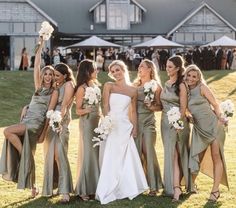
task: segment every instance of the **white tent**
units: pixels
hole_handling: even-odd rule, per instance
[[[118,48],[122,46],[109,42],[97,37],[98,36],[91,36],[90,38],[86,39],[85,40],[75,44],[67,46],[66,48],[78,48],[89,49],[93,49],[93,58],[95,61],[95,50],[98,48],[111,48],[109,47]]]
[[[92,49],[97,48],[107,48],[112,47],[117,48],[122,46],[109,42],[97,37],[98,36],[91,36],[91,37],[85,40],[75,44],[67,46],[67,48],[94,48]]]
[[[236,46],[236,40],[230,38],[226,36],[222,36],[222,37],[214,41],[209,43],[202,46],[200,47],[205,47],[209,46],[216,47],[218,46],[230,48],[235,48]]]
[[[132,46],[135,48],[143,48],[148,47],[159,48],[163,48],[165,49],[170,48],[174,48],[185,47],[182,45],[177,43],[164,38],[160,35],[155,38],[145,42]]]

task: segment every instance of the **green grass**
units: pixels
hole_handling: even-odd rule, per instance
[[[229,123],[229,131],[225,145],[225,155],[230,187],[229,191],[225,186],[220,186],[221,194],[219,201],[215,204],[208,203],[206,199],[209,195],[211,188],[212,180],[201,173],[197,179],[199,194],[191,195],[184,195],[181,203],[176,204],[172,204],[170,198],[162,196],[161,193],[156,197],[151,197],[144,195],[139,196],[131,201],[127,199],[113,202],[105,206],[100,205],[98,201],[84,202],[73,196],[69,205],[60,205],[58,202],[58,197],[47,198],[38,196],[36,199],[29,199],[29,190],[17,190],[14,183],[4,181],[0,178],[0,207],[27,207],[32,208],[57,207],[100,208],[98,207],[117,208],[129,207],[134,208],[151,208],[158,207],[162,208],[175,207],[185,208],[196,207],[203,207],[207,208],[214,207],[223,207],[227,208],[236,207],[236,133],[236,116]],[[4,138],[2,132],[5,126],[18,122],[20,111],[23,105],[27,104],[30,100],[33,90],[33,76],[32,72],[18,72],[0,71],[0,148]],[[214,92],[217,98],[221,100],[230,99],[236,104],[236,72],[223,70],[221,71],[205,71],[204,75],[209,85]],[[76,173],[79,134],[78,129],[78,117],[73,113],[73,120],[70,126],[71,134],[69,148],[69,159],[71,166],[73,178],[75,181]],[[38,145],[35,158],[37,167],[36,172],[38,186],[42,188],[43,168],[43,145]],[[157,121],[157,132],[158,130],[156,149],[161,168],[163,171],[163,148],[160,136],[160,113],[156,113]],[[105,72],[99,74],[99,80],[102,84],[108,79]],[[161,76],[163,83],[166,79],[166,73],[161,71]],[[132,77],[135,77],[135,72],[132,72]]]

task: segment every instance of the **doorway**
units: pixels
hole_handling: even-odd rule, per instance
[[[0,70],[10,70],[10,36],[0,36]]]

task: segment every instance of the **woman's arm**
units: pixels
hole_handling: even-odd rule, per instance
[[[89,108],[82,108],[83,100],[85,93],[85,89],[81,86],[77,89],[76,96],[76,114],[80,116],[87,114],[91,112],[92,108],[88,107]]]
[[[72,82],[71,81],[67,81],[69,82],[66,82],[65,86],[65,90],[63,99],[61,107],[61,113],[62,119],[63,119],[67,111],[67,107],[71,104],[74,94],[74,87]]]
[[[131,105],[131,112],[130,110],[131,116],[131,122],[133,125],[132,135],[135,139],[137,136],[137,129],[138,131],[137,122],[137,99],[138,93],[137,95],[137,90],[136,90],[133,97],[132,96]]]
[[[204,96],[212,106],[215,112],[215,113],[219,119],[221,119],[221,115],[222,113],[217,100],[216,99],[213,93],[207,85],[202,84],[201,87],[200,86],[202,96]]]
[[[22,121],[22,120],[25,116],[29,107],[29,105],[25,105],[27,106],[24,106],[21,112],[20,121]]]
[[[106,116],[110,110],[109,101],[111,86],[111,84],[109,83],[105,83],[104,85],[102,98],[103,100],[103,115]]]
[[[41,38],[40,37],[39,42],[40,44],[38,49],[35,55],[34,68],[34,78],[35,90],[37,90],[41,87],[40,84],[41,86],[40,74],[41,58],[41,54],[43,46],[43,39]]]
[[[180,101],[180,111],[182,119],[184,116],[185,118],[187,106],[188,100],[187,91],[186,87],[184,83],[181,83],[180,86],[180,95],[179,93]]]
[[[54,110],[56,106],[58,98],[58,90],[54,90],[52,94],[48,108],[48,112],[50,110]],[[47,117],[46,119],[43,130],[42,131],[38,140],[38,143],[42,143],[44,141],[48,128],[49,120]]]
[[[161,86],[158,85],[158,87],[156,91],[155,90],[154,100],[153,104],[151,104],[150,106],[146,106],[152,111],[160,111],[162,110],[162,106],[160,98],[160,95],[162,90]]]

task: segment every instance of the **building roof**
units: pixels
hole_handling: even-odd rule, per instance
[[[136,35],[147,34],[153,35],[160,34],[166,34],[171,31],[192,12],[199,8],[202,4],[202,2],[206,2],[211,8],[233,27],[236,27],[236,20],[235,16],[236,6],[236,1],[234,0],[179,0],[134,0],[147,10],[143,15],[143,24],[132,24],[130,30],[106,30],[106,24],[94,24],[93,17],[89,11],[95,5],[101,1],[99,0],[30,0],[33,2],[47,14],[55,20],[58,24],[58,31],[62,33],[73,34],[86,35],[97,34],[95,35],[104,34],[110,34],[108,35],[117,34],[138,34]]]

